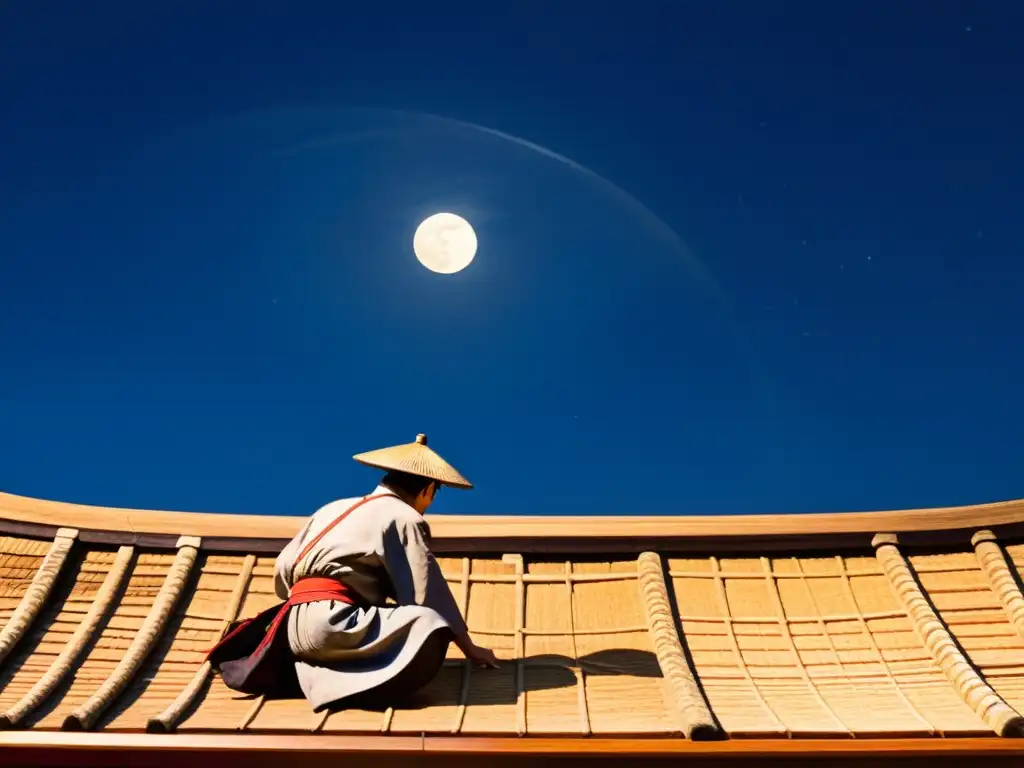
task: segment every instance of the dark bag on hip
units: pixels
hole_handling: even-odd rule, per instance
[[[232,623],[229,630],[207,656],[212,668],[220,673],[227,688],[271,699],[282,698],[301,698],[303,693],[299,684],[295,667],[296,661],[290,649],[287,627],[287,614],[291,608],[284,602],[263,611],[253,618]],[[315,545],[331,530],[359,507],[386,494],[366,496],[348,508],[331,522],[306,545],[295,560],[296,564],[301,563]],[[270,642],[265,642],[268,632],[274,632]]]
[[[225,637],[213,650],[208,657],[212,667],[220,673],[228,688],[253,695],[261,695],[268,699],[293,698],[302,698],[303,694],[295,670],[295,659],[289,646],[286,618],[270,643],[263,644],[267,632],[284,603],[265,610],[250,619],[233,623]]]

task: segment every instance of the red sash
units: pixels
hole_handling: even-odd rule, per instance
[[[319,601],[333,600],[351,605],[355,604],[351,589],[337,580],[329,578],[307,577],[295,582],[286,601],[280,605],[263,638],[252,654],[257,654],[271,644],[276,634],[292,606]],[[207,653],[207,658],[247,628],[254,619],[249,619],[241,623],[228,633],[212,648]]]
[[[273,641],[276,634],[292,606],[312,602],[332,600],[351,605],[356,605],[358,596],[351,588],[332,578],[307,577],[298,580],[291,586],[288,599],[279,606],[260,643],[250,655],[258,658]],[[319,533],[302,549],[295,562],[299,564],[322,538],[357,508],[370,501],[391,494],[381,494],[365,497],[337,517]],[[249,627],[258,616],[239,623],[207,652],[207,660],[216,651]]]

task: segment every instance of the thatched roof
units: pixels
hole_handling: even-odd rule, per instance
[[[570,518],[432,517],[435,547],[475,636],[505,660],[499,670],[473,670],[453,647],[448,664],[415,707],[380,712],[348,711],[314,716],[305,701],[261,701],[237,695],[210,673],[202,658],[231,621],[275,604],[271,577],[275,552],[302,524],[299,518],[248,517],[94,508],[0,494],[0,726],[0,753],[66,748],[69,762],[89,745],[119,753],[169,746],[212,754],[225,750],[261,750],[273,743],[292,752],[417,750],[542,752],[633,751],[671,755],[810,750],[804,739],[827,739],[830,753],[859,752],[893,742],[931,752],[1021,753],[1014,737],[1024,728],[1024,607],[1018,571],[1024,563],[1024,501],[935,510],[801,516]]]

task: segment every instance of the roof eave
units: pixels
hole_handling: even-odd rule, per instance
[[[466,516],[428,515],[437,550],[454,553],[515,551],[520,552],[570,551],[583,552],[633,551],[656,544],[661,549],[683,548],[697,550],[725,547],[734,551],[749,548],[780,550],[831,548],[849,549],[867,547],[874,533],[898,533],[906,546],[940,546],[963,541],[980,529],[992,529],[1003,537],[1016,539],[1024,535],[1024,499],[1002,502],[954,507],[870,512],[724,516]],[[52,536],[60,525],[78,529],[84,542],[172,547],[180,535],[201,536],[206,549],[230,551],[274,552],[295,535],[302,523],[303,517],[180,512],[92,506],[0,493],[0,530],[8,533],[43,537]]]

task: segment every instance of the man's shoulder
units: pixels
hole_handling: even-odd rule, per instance
[[[416,510],[405,502],[393,495],[388,494],[369,502],[377,508],[376,513],[385,525],[395,522],[401,524],[414,523],[422,518]]]
[[[386,527],[393,522],[402,524],[415,523],[422,520],[422,516],[413,508],[396,496],[389,494],[384,494],[378,497],[371,499],[362,505],[382,527]],[[319,508],[313,515],[317,518],[334,518],[339,516],[368,497],[359,496],[331,501]],[[354,515],[359,515],[362,509],[354,510]]]
[[[343,498],[331,501],[326,503],[317,509],[313,514],[314,517],[336,516],[341,514],[347,509],[359,502],[361,497],[355,497],[351,498]]]

